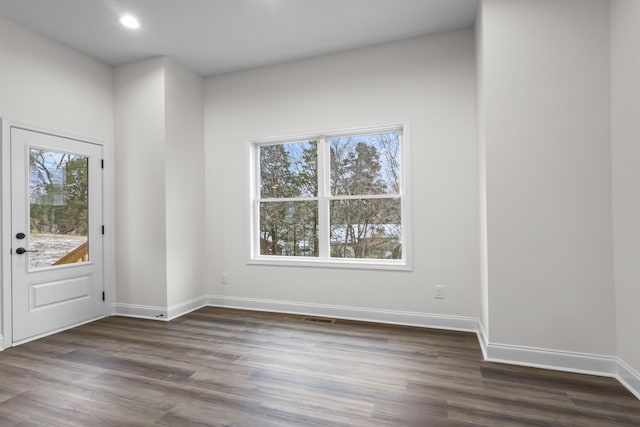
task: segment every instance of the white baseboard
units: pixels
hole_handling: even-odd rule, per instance
[[[632,393],[640,400],[640,374],[624,361],[625,360],[618,359],[617,374],[617,379]]]
[[[177,304],[168,307],[167,312],[167,316],[166,320],[172,320],[179,317],[203,307],[208,305],[208,299],[205,295],[197,298]]]
[[[371,322],[452,330],[476,332],[478,319],[469,317],[440,315],[401,311],[361,308],[362,307],[342,306],[261,299],[238,297],[231,297],[215,295],[210,295],[207,299],[207,305],[221,307],[242,309],[316,316]]]
[[[167,321],[172,320],[193,311],[203,307],[207,305],[208,298],[205,295],[188,301],[183,302],[167,307],[150,306],[118,303],[113,304],[113,314],[119,316],[141,318],[154,320]]]
[[[611,377],[615,377],[617,372],[617,358],[614,356],[606,356],[528,347],[502,344],[487,343],[485,361],[511,364],[578,373]]]
[[[640,400],[640,374],[619,357],[570,352],[491,343],[486,342],[486,333],[483,337],[484,330],[478,334],[479,342],[485,353],[485,361],[569,372],[615,378],[636,397]]]
[[[618,359],[612,356],[605,356],[562,351],[540,348],[490,343],[482,322],[478,321],[477,336],[485,361],[492,362],[571,372],[605,376],[616,376]]]
[[[4,338],[1,334],[0,337],[0,351],[3,351],[5,349],[4,342]]]
[[[149,306],[129,304],[115,303],[112,305],[113,309],[113,314],[117,316],[131,317],[155,320],[168,321],[168,308],[165,307]]]

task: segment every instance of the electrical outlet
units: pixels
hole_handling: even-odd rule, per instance
[[[221,273],[221,284],[227,284],[228,282],[228,273]]]
[[[445,286],[441,285],[436,285],[435,288],[435,299],[445,299]]]

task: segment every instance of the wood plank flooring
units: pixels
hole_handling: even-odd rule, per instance
[[[475,334],[341,321],[330,323],[304,321],[302,316],[204,307],[170,323],[118,317],[108,318],[0,352],[0,426],[396,426],[640,426],[640,402],[613,379],[483,362]]]

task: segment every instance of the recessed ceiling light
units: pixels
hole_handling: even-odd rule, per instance
[[[140,27],[140,23],[139,22],[134,16],[130,15],[122,15],[119,20],[122,25],[128,28],[135,29]]]

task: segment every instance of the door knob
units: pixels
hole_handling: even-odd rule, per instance
[[[16,253],[19,254],[23,254],[27,252],[38,252],[38,250],[28,250],[22,247],[20,247],[16,249]]]

